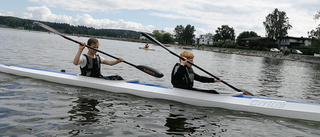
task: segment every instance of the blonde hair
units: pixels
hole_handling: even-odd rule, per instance
[[[194,58],[194,57],[193,53],[192,53],[188,51],[184,51],[179,55],[188,59],[190,59]]]

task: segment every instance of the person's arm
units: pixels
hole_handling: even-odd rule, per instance
[[[77,65],[81,64],[82,61],[81,61],[80,57],[83,51],[83,49],[86,47],[84,46],[85,44],[86,43],[82,43],[82,45],[79,45],[79,48],[77,53],[74,59],[73,64],[75,65]]]
[[[119,63],[124,61],[124,59],[122,58],[118,58],[120,59],[112,61],[106,60],[104,60],[103,63],[104,64],[110,65],[111,66]]]
[[[206,77],[205,76],[201,76],[195,73],[195,80],[202,82],[212,83],[216,82],[220,82],[223,80],[220,78],[218,79]]]

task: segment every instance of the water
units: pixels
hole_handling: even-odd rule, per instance
[[[215,108],[200,107],[164,100],[143,98],[127,94],[119,94],[86,88],[58,84],[22,77],[0,73],[0,136],[7,136],[129,136],[207,136],[246,136],[308,136],[320,136],[320,123],[316,122],[274,117],[251,113]],[[191,50],[195,55],[194,63],[215,75],[222,78],[230,84],[238,88],[247,90],[258,96],[279,98],[316,103],[320,103],[319,88],[320,65],[267,58],[218,53],[198,50]],[[45,33],[16,30],[0,28],[0,63],[55,70],[63,69],[68,72],[79,73],[79,68],[71,63],[78,49],[78,45],[57,35]],[[150,76],[124,63],[113,66],[103,66],[102,73],[106,75],[118,74],[127,79],[137,78],[145,82],[170,86],[171,69],[178,59],[160,47],[150,44],[150,48],[156,49],[156,51],[145,51],[138,48],[145,45],[141,43],[136,43],[100,39],[100,50],[117,57],[122,57],[127,61],[136,65],[146,65],[160,70],[165,76],[161,79]],[[214,89],[220,91],[234,91],[223,83],[205,84],[196,82],[196,87]],[[69,36],[75,40],[85,42],[88,38]],[[184,49],[169,47],[169,49],[178,54]],[[195,68],[195,72],[202,75],[206,74]],[[112,58],[103,55],[106,59],[113,60]]]

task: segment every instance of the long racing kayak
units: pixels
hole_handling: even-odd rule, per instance
[[[197,106],[214,107],[223,108],[233,110],[250,112],[273,116],[314,121],[320,121],[320,104],[302,102],[270,98],[251,96],[247,96],[240,92],[234,93],[227,93],[215,94],[190,90],[175,88],[167,86],[158,85],[139,82],[139,80],[121,80],[117,81],[81,76],[77,74],[34,68],[1,64],[0,65],[0,72],[43,80],[51,82],[75,86],[91,88],[118,93],[126,93],[148,98],[155,98],[180,102]]]
[[[138,47],[141,49],[153,51],[155,51],[155,49],[153,49],[142,47]]]

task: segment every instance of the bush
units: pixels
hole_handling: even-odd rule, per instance
[[[222,47],[224,43],[224,41],[223,40],[219,40],[219,41],[214,43],[213,46],[216,47]]]
[[[288,55],[292,52],[291,51],[290,49],[285,49],[287,50],[283,51],[284,55]]]

